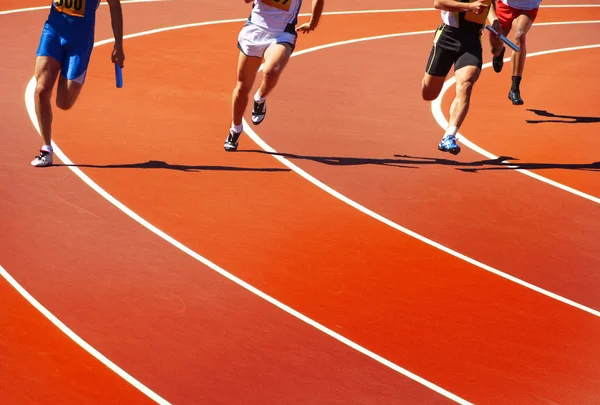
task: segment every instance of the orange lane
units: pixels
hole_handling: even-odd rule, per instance
[[[486,120],[468,120],[463,129],[463,133],[480,146],[494,154],[513,157],[520,167],[528,169],[579,190],[600,198],[600,183],[598,177],[600,170],[600,158],[597,152],[598,134],[600,130],[600,106],[596,101],[600,96],[600,83],[591,76],[600,63],[600,48],[534,57],[527,61],[527,72],[522,87],[522,96],[527,104],[514,108],[504,95],[510,85],[510,72],[504,72],[499,79],[490,73],[483,76],[480,84],[490,96],[473,106],[473,114],[488,117],[494,121],[503,123],[492,130]],[[600,23],[590,33],[589,42],[600,42]],[[509,116],[510,120],[502,119]]]
[[[31,172],[14,163],[5,168],[11,179],[20,179],[7,190],[7,199],[0,199],[0,211],[13,214],[4,224],[7,238],[3,239],[0,261],[29,292],[95,348],[171,402],[177,404],[214,403],[263,404],[267,401],[307,403],[318,397],[317,403],[371,403],[394,404],[401,397],[406,404],[448,404],[448,400],[336,341],[232,283],[166,243],[121,213],[79,180],[70,182],[71,173],[63,169]],[[23,331],[33,343],[44,346],[48,329],[32,316],[26,316],[31,322]],[[61,356],[48,347],[45,366],[28,370],[28,377],[34,380],[47,378],[42,372]],[[40,403],[28,398],[39,395],[18,387],[13,396],[22,403]],[[26,191],[39,181],[38,176],[45,178],[45,199]],[[54,380],[54,393],[68,395],[71,388],[66,380]],[[11,363],[27,359],[2,350],[0,361]],[[18,306],[4,304],[1,319],[7,319],[8,325],[15,324],[3,311],[18,311]],[[10,339],[7,346],[20,355],[16,339]],[[52,231],[52,237],[40,237],[41,228]]]
[[[273,98],[269,119],[256,130],[276,150],[288,154],[294,162],[335,189],[392,220],[485,263],[547,289],[596,308],[600,308],[599,284],[600,246],[596,236],[600,230],[600,214],[595,204],[510,170],[497,170],[501,165],[465,148],[456,158],[440,152],[436,148],[443,132],[432,117],[430,104],[420,100],[420,85],[431,38],[430,34],[346,45],[300,56],[291,63],[287,73],[295,80],[283,80]],[[559,47],[586,44],[590,26],[578,26],[579,36],[572,33],[572,26],[557,26],[531,37],[531,50],[543,49],[542,38]],[[484,132],[490,136],[502,136],[497,131],[507,119],[480,120],[489,113],[477,111],[494,94],[479,84],[473,96],[473,110],[466,121],[490,123]],[[307,96],[332,100],[326,109],[320,110],[305,102]],[[293,110],[282,110],[276,106],[281,102],[293,103]],[[314,80],[316,70],[320,76],[328,78],[325,85]],[[256,149],[255,144],[243,142],[243,149]],[[281,127],[286,127],[286,136],[281,136]],[[505,117],[510,117],[508,106]],[[353,69],[344,69],[350,63]]]
[[[4,278],[0,278],[0,306],[11,310],[3,311],[0,324],[0,349],[2,364],[0,371],[2,405],[38,404],[73,404],[77,403],[96,404],[146,404],[155,403],[74,343],[21,296]]]
[[[597,318],[494,276],[419,242],[373,220],[315,188],[295,174],[284,171],[269,155],[241,153],[226,154],[221,147],[229,122],[229,104],[235,57],[232,44],[240,26],[227,25],[161,34],[129,41],[128,46],[144,63],[134,61],[128,66],[129,84],[116,99],[110,74],[93,65],[93,77],[78,108],[81,116],[57,114],[58,143],[94,179],[132,209],[178,239],[258,287],[370,349],[476,403],[544,403],[546,399],[565,404],[591,403],[595,395],[600,369],[593,359],[600,356],[600,323]],[[347,15],[334,27],[335,18],[329,18],[327,40],[364,35]],[[378,27],[424,28],[413,22],[399,23],[394,15],[380,16]],[[97,143],[91,155],[88,142],[73,131],[86,125]],[[312,126],[334,132],[325,121],[311,116]],[[287,137],[290,123],[279,127],[279,137]],[[189,273],[184,282],[193,286],[195,275]],[[323,99],[311,97],[313,108]],[[309,67],[318,74],[317,65]],[[154,49],[166,49],[158,55]]]
[[[0,250],[0,262],[41,302],[93,346],[174,403],[234,403],[261,404],[267,402],[328,403],[397,403],[398,399],[410,404],[447,404],[448,400],[328,337],[243,290],[162,241],[126,217],[67,170],[33,170],[28,163],[40,140],[27,118],[22,101],[24,88],[31,75],[30,66],[44,12],[19,14],[2,21],[1,30],[20,28],[20,36],[0,35],[0,45],[11,55],[0,68],[4,80],[0,83],[3,118],[0,127],[3,137],[0,210],[4,232]],[[148,29],[158,22],[181,23],[198,18],[198,2],[184,3],[196,14],[175,12],[171,9],[158,13],[155,4],[148,5],[151,12],[129,20],[128,29]],[[32,316],[27,333],[39,348],[55,330],[44,326],[44,318]],[[17,403],[45,403],[39,398],[40,392],[20,388],[14,392]],[[27,371],[30,380],[45,379],[43,373],[61,353],[44,356],[47,364]],[[53,395],[71,397],[69,381],[54,380]],[[227,7],[202,11],[202,18],[222,18]],[[14,361],[11,352],[3,350],[0,359],[3,364]],[[3,311],[18,311],[16,305],[4,305],[1,317],[13,324]],[[94,144],[94,132],[80,132],[90,146]],[[109,26],[105,18],[98,31],[107,31]],[[19,343],[12,338],[9,348]],[[101,10],[100,19],[107,17]]]

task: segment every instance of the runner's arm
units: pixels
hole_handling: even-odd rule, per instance
[[[296,31],[307,32],[315,30],[319,23],[324,7],[325,0],[312,0],[312,12],[311,17],[308,23],[305,23],[298,27]]]
[[[324,0],[313,0],[312,5],[312,13],[310,21],[311,27],[313,30],[317,27],[321,17],[324,7]]]
[[[121,4],[120,0],[107,0],[110,10],[112,28],[115,40],[114,50],[112,56],[112,61],[119,64],[122,68],[125,57],[123,49],[123,18]]]
[[[495,1],[492,1],[492,5],[490,8],[489,13],[487,18],[489,22],[492,26],[498,33],[499,35],[504,33],[503,32],[496,11]]]

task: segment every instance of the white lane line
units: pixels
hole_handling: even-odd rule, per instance
[[[404,227],[380,215],[342,194],[315,178],[283,156],[277,155],[277,151],[265,142],[244,119],[244,130],[252,140],[258,144],[264,150],[273,154],[273,157],[311,183],[333,196],[369,216],[391,227],[458,258],[489,272],[541,294],[596,316],[600,318],[600,311],[591,308],[508,274],[451,249],[426,237]],[[426,34],[434,31],[419,31],[413,32],[376,36],[337,42],[300,51],[292,55],[292,57],[332,47],[387,38]]]
[[[11,14],[28,12],[44,10],[50,11],[51,5],[47,5],[45,6],[41,6],[25,8],[8,10],[0,11],[0,15],[4,15]],[[167,0],[121,0],[121,4],[135,3],[139,3],[156,2],[169,1]],[[99,5],[107,5],[107,3],[103,2]]]
[[[71,162],[55,143],[53,143],[56,155],[80,178],[103,197],[137,222],[166,241],[223,276],[293,316],[312,326],[333,338],[384,365],[446,397],[458,403],[468,405],[469,402],[380,356],[322,325],[280,302],[221,268],[149,223],[127,207],[99,186]],[[591,309],[508,275],[451,250],[441,245],[396,224],[348,199],[304,172],[307,177],[313,179],[313,184],[321,184],[324,190],[355,207],[361,207],[375,218],[405,233],[429,244],[439,249],[517,283],[599,317],[600,312]],[[180,25],[151,30],[125,36],[126,39],[168,31],[187,28],[244,21],[247,19],[243,18]],[[33,98],[35,87],[35,81],[33,77],[28,84],[25,96],[25,100],[30,118],[39,134],[39,128],[35,114]],[[295,167],[301,176],[303,171],[284,158],[278,157],[286,166],[291,168]],[[112,38],[94,44],[97,46],[113,42]],[[415,33],[403,33],[395,36],[419,35]],[[394,36],[386,35],[373,38],[378,39]],[[419,31],[420,34],[431,33],[431,31]],[[322,46],[315,49],[324,49],[331,46]],[[343,41],[339,46],[353,41]],[[263,141],[256,136],[257,140]],[[364,39],[354,41],[359,42]]]
[[[407,9],[392,9],[370,10],[358,10],[344,11],[324,12],[323,15],[341,15],[364,14],[395,13],[411,12],[430,11],[438,11],[433,8],[409,8]],[[0,15],[45,10],[49,10],[51,6],[36,6],[38,7],[33,7],[0,11]],[[595,8],[600,7],[600,4],[588,4],[566,5],[545,5],[541,4],[540,8]],[[121,3],[134,3],[151,2],[170,1],[168,0],[122,0]],[[303,13],[299,16],[310,16],[310,13]],[[101,5],[105,5],[107,3],[102,2]],[[244,21],[246,18],[240,20]]]
[[[535,173],[528,170],[518,168],[519,163],[502,162],[511,165],[507,167],[513,168],[518,172],[557,188],[596,203],[600,204],[600,198],[596,197],[573,188]],[[454,76],[444,83],[443,89],[437,99],[432,102],[431,107],[433,115],[438,124],[445,130],[449,126],[442,109],[442,100],[447,90],[457,82]],[[600,44],[592,44],[594,45],[579,46],[550,50],[532,53],[527,55],[528,58],[556,53],[592,49],[600,47]],[[498,159],[498,157],[477,145],[468,139],[462,134],[458,132],[457,137],[464,145],[476,152],[490,159]],[[491,67],[492,63],[483,64],[483,69]],[[505,62],[510,62],[510,58],[505,58]],[[595,21],[592,23],[600,23],[600,21]]]
[[[56,143],[52,142],[55,154],[72,171],[89,186],[120,210],[150,231],[182,251],[226,278],[256,295],[282,310],[322,332],[368,357],[428,388],[437,393],[462,405],[472,405],[470,402],[421,377],[414,373],[367,349],[299,312],[279,301],[220,267],[167,234],[144,219],[115,198],[96,183],[78,168],[73,163],[62,151]],[[245,21],[247,19],[233,19],[181,25],[151,30],[124,36],[126,39],[168,31],[186,28]],[[34,96],[35,88],[35,77],[32,77],[25,92],[25,102],[30,119],[39,134],[40,131],[35,112]],[[95,43],[94,47],[114,42],[112,38]]]
[[[34,307],[68,337],[103,364],[133,386],[157,403],[163,405],[171,405],[167,401],[151,390],[122,369],[85,341],[62,322],[30,294],[0,265],[0,275]]]

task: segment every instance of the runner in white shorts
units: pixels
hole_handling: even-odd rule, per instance
[[[242,119],[249,100],[249,94],[253,86],[258,71],[264,59],[263,76],[262,83],[254,96],[254,105],[252,113],[252,121],[256,126],[262,122],[266,114],[266,98],[274,88],[295,47],[298,32],[308,33],[317,27],[324,7],[324,0],[312,0],[312,15],[308,22],[296,27],[302,0],[243,0],[247,3],[253,2],[253,6],[250,16],[239,34],[238,41],[239,54],[237,70],[237,81],[233,94],[233,113],[232,126],[224,145],[225,151],[233,151],[237,150],[239,138],[243,130]]]

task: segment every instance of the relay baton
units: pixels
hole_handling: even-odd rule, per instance
[[[116,87],[118,88],[122,88],[123,86],[123,80],[122,69],[116,62],[115,65],[115,71]]]
[[[516,52],[519,52],[520,48],[503,35],[499,35],[499,39],[504,43],[507,45]],[[490,25],[486,25],[486,29],[487,29],[494,34],[498,36],[498,32]]]

